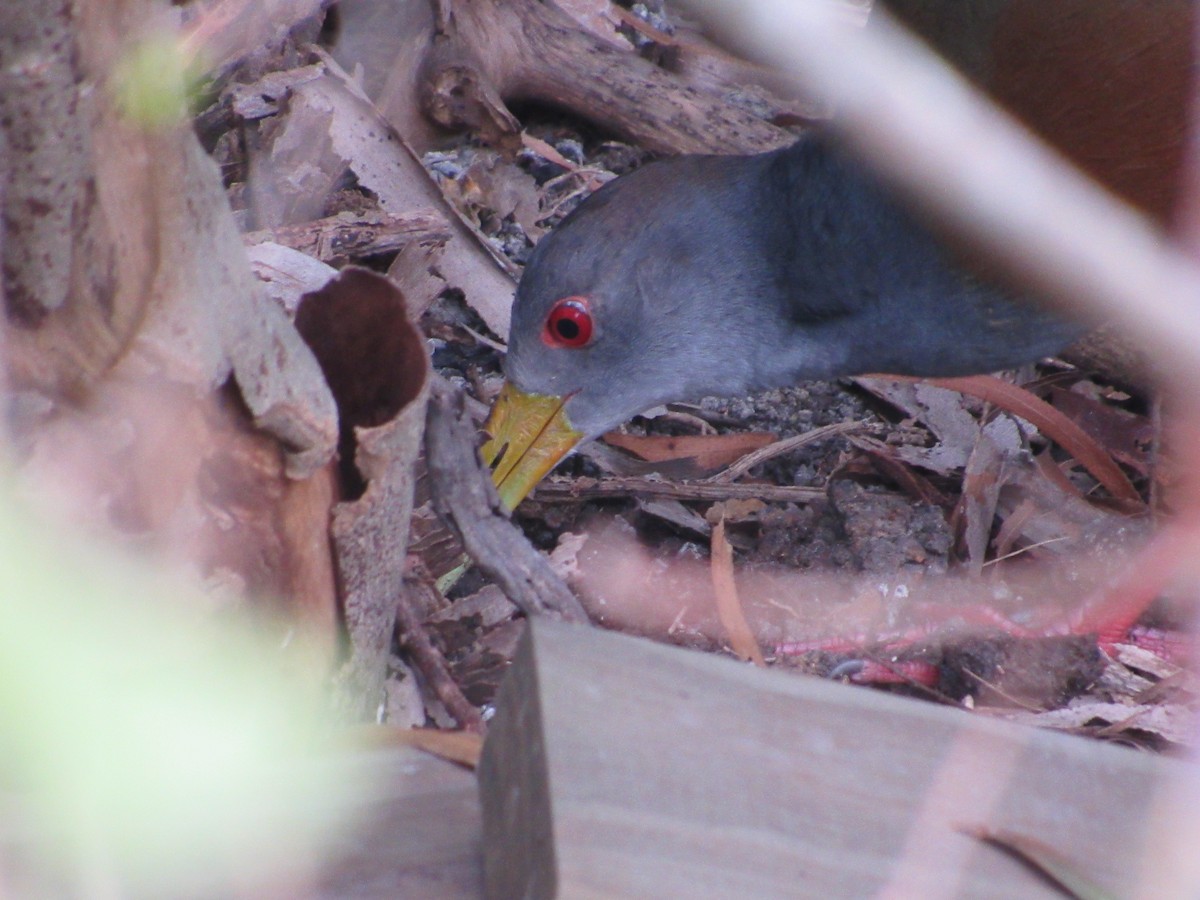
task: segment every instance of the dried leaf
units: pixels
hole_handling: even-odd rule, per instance
[[[965,468],[963,484],[962,505],[964,516],[964,536],[972,569],[977,575],[982,571],[1000,492],[1006,481],[1010,467],[1007,463],[1019,457],[1023,450],[1023,442],[1017,425],[1010,417],[1000,416],[990,422],[980,430],[979,437]]]
[[[768,506],[760,499],[731,499],[715,503],[705,512],[705,518],[709,523],[714,525],[723,520],[737,522],[755,519]]]
[[[471,732],[445,730],[430,728],[398,728],[383,726],[362,728],[359,733],[367,744],[387,746],[401,745],[417,748],[440,758],[473,769],[477,767],[482,748],[483,736]]]
[[[1149,449],[1154,439],[1154,426],[1150,420],[1113,405],[1071,390],[1052,388],[1050,394],[1051,403],[1103,445],[1116,458],[1144,476],[1151,469],[1151,456]]]
[[[1140,506],[1144,505],[1139,494],[1113,459],[1093,438],[1066,416],[1030,392],[992,376],[971,376],[966,378],[938,379],[930,383],[977,397],[1030,422],[1074,457],[1116,498]]]
[[[1170,742],[1185,746],[1196,744],[1196,712],[1180,704],[1129,705],[1122,703],[1100,702],[1084,702],[1065,708],[1035,713],[1017,713],[1003,718],[1039,727],[1063,730],[1077,730],[1097,721],[1107,723],[1106,733],[1112,736],[1128,730],[1154,734]]]
[[[708,536],[711,532],[710,523],[707,519],[677,500],[667,499],[654,499],[652,500],[639,500],[638,508],[644,513],[668,523],[680,529],[704,536]]]
[[[731,647],[736,655],[761,667],[765,666],[765,660],[744,614],[734,578],[732,548],[726,539],[723,519],[713,529],[711,549],[711,576],[716,595],[717,611],[721,622],[729,636]]]
[[[914,380],[879,377],[855,378],[856,383],[926,426],[936,439],[934,446],[928,448],[907,446],[895,447],[895,456],[907,463],[921,467],[942,475],[950,475],[959,471],[965,466],[978,438],[979,424],[973,415],[964,407],[961,395],[957,392]]]
[[[612,432],[604,436],[604,442],[628,451],[647,461],[662,462],[688,459],[694,460],[698,468],[704,471],[716,470],[733,462],[745,454],[774,442],[776,437],[770,433],[755,432],[721,435],[653,436],[641,436]]]
[[[478,222],[479,210],[489,210],[501,219],[511,216],[530,239],[536,242],[546,230],[537,224],[541,216],[538,186],[534,178],[515,165],[498,158],[479,156],[460,179],[450,182],[460,186],[460,209]]]

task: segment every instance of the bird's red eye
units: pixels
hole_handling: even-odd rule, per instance
[[[552,307],[547,317],[542,339],[550,346],[568,348],[581,348],[590,342],[593,332],[593,320],[586,301],[580,297],[570,297],[559,301]]]

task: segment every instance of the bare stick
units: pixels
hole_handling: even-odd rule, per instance
[[[671,482],[639,477],[615,477],[596,479],[583,477],[568,481],[545,481],[538,486],[533,496],[536,501],[557,502],[602,498],[636,497],[699,501],[717,501],[735,499],[755,499],[780,502],[809,503],[825,499],[826,491],[821,487],[784,486],[769,484],[734,484],[703,482]]]
[[[396,618],[402,642],[412,656],[413,661],[439,700],[464,729],[484,735],[486,728],[479,711],[464,695],[450,673],[444,657],[430,640],[417,609],[430,606],[418,600],[418,594],[435,594],[436,588],[422,577],[406,577],[403,591],[398,599]]]

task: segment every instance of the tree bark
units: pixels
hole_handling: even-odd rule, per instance
[[[182,93],[158,98],[158,107],[139,105],[148,91],[172,80],[172,71],[148,70],[174,25],[169,6],[149,0],[13,0],[0,6],[0,130],[9,149],[3,189],[4,366],[9,393],[1,399],[20,451],[20,490],[43,507],[186,564],[210,587],[214,602],[244,603],[277,597],[300,630],[315,638],[325,665],[333,660],[336,608],[327,519],[335,492],[327,465],[337,444],[337,410],[316,361],[280,308],[268,301],[253,276],[215,165],[202,151],[186,119]]]

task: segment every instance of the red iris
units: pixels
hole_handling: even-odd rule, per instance
[[[568,348],[581,348],[590,342],[593,332],[593,320],[586,301],[580,297],[570,297],[558,301],[549,312],[542,338],[549,346]]]

